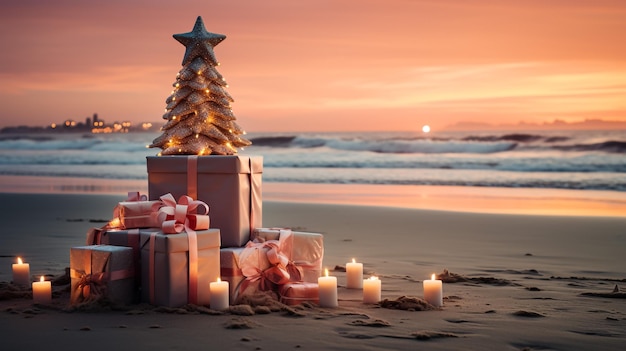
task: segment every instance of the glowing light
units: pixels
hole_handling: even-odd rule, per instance
[[[424,133],[428,133],[432,130],[431,129],[429,125],[426,125],[422,126],[422,132]]]

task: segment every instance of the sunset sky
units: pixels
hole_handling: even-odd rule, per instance
[[[171,36],[191,31],[197,16],[202,16],[208,31],[227,35],[227,39],[215,47],[219,70],[229,84],[228,92],[234,97],[233,110],[241,126],[250,132],[286,131],[419,130],[424,123],[439,128],[466,121],[497,124],[542,123],[558,119],[570,122],[593,119],[626,121],[626,3],[622,0],[475,0],[263,0],[195,1],[133,0],[19,0],[0,4],[0,127],[11,125],[45,125],[70,118],[82,121],[95,112],[105,121],[161,122],[166,102],[186,48]]]

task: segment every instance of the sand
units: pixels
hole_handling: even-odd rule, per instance
[[[275,201],[264,201],[264,226],[279,226],[323,233],[325,237],[325,264],[339,280],[339,308],[328,309],[309,304],[290,308],[275,305],[270,308],[246,308],[235,308],[232,312],[218,313],[204,308],[166,309],[140,305],[118,310],[70,311],[64,285],[56,286],[52,306],[34,306],[29,297],[9,296],[0,300],[0,336],[3,350],[27,350],[39,347],[54,349],[129,350],[146,349],[197,350],[213,349],[252,350],[412,350],[419,349],[444,350],[618,350],[626,344],[626,250],[626,216],[589,216],[523,215],[442,211],[409,208]],[[82,245],[87,229],[108,219],[120,195],[88,194],[1,194],[3,231],[0,237],[0,281],[9,282],[14,257],[19,254],[28,259],[33,275],[61,276],[69,262],[69,247]],[[377,305],[361,304],[361,290],[345,289],[345,274],[340,268],[353,257],[364,264],[366,275],[375,274],[382,278],[384,303]],[[439,309],[421,308],[422,282],[435,272],[444,280],[444,306]]]

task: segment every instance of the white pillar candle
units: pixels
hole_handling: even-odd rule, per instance
[[[49,281],[45,281],[42,275],[39,282],[33,282],[32,285],[33,297],[34,303],[41,304],[50,304],[52,299],[51,282]]]
[[[377,277],[373,276],[368,279],[363,280],[363,303],[377,303],[381,301],[381,280]]]
[[[346,287],[350,289],[361,289],[363,286],[363,263],[357,263],[354,258],[353,258],[351,263],[346,263],[346,269],[347,283]]]
[[[17,259],[17,263],[12,265],[13,275],[13,284],[20,285],[28,287],[31,282],[30,272],[30,268],[28,263],[23,263],[21,258],[19,256]]]
[[[210,282],[210,308],[214,310],[225,310],[229,308],[229,283],[226,281],[222,281],[218,277],[216,282]]]
[[[435,280],[435,274],[432,274],[431,280],[423,280],[424,299],[429,303],[434,306],[441,307],[443,303],[442,280]]]
[[[337,278],[333,276],[328,276],[328,269],[325,269],[325,276],[319,277],[318,279],[319,299],[319,303],[321,307],[338,307],[337,286]]]

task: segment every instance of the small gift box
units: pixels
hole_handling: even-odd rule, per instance
[[[187,304],[210,305],[209,283],[217,280],[220,276],[220,229],[213,229],[192,231],[175,234],[166,234],[162,231],[157,229],[141,229],[140,233],[142,294],[142,301],[157,305],[172,307],[179,307]]]
[[[91,245],[87,246],[74,247],[70,249],[70,266],[71,288],[70,304],[77,304],[94,302],[105,298],[116,304],[129,304],[135,301],[136,293],[134,281],[134,266],[132,248],[106,245]]]
[[[319,287],[317,283],[301,282],[290,282],[280,287],[279,294],[281,303],[292,306],[306,302],[319,303]]]
[[[276,240],[287,233],[293,233],[293,239],[292,252],[290,256],[294,264],[302,270],[302,281],[313,283],[317,283],[317,279],[321,274],[322,270],[324,250],[323,239],[323,235],[318,233],[299,232],[284,228],[256,228],[253,232],[253,240],[259,241],[270,240]]]
[[[297,281],[301,279],[301,272],[293,263],[289,255],[292,251],[293,239],[292,235],[285,235],[279,240],[271,240],[263,242],[249,242],[244,248],[224,248],[220,250],[221,268],[222,279],[229,282],[230,294],[231,301],[236,303],[243,296],[261,291],[273,291],[277,292],[279,287],[291,281]]]
[[[142,195],[138,192],[129,192],[126,201],[119,202],[113,210],[113,217],[106,227],[120,229],[157,227],[160,226],[157,216],[157,212],[161,205],[161,201],[147,201],[147,195]]]
[[[245,278],[242,272],[239,258],[245,247],[237,248],[229,247],[231,248],[224,248],[220,249],[220,269],[221,279],[224,281],[228,281],[229,285],[229,295],[231,303],[237,303],[239,297],[238,290],[241,283]]]
[[[159,227],[160,223],[158,217],[158,210],[161,206],[162,202],[158,200],[153,201],[129,201],[119,202],[114,209],[113,218],[109,224],[111,227],[115,227],[120,229],[137,228],[144,228]]]
[[[223,247],[241,247],[249,241],[252,228],[261,227],[262,221],[262,179],[263,163],[261,157],[212,155],[208,156],[151,156],[147,157],[147,164],[149,188],[149,198],[155,200],[164,194],[170,193],[177,198],[184,194],[207,203],[211,209],[211,219],[213,227],[220,228],[222,237],[221,242]]]

